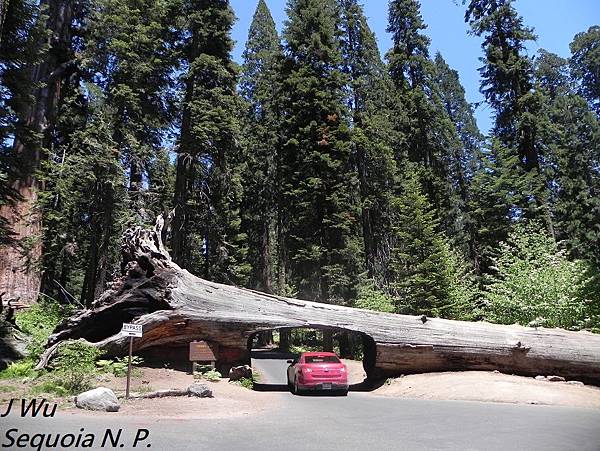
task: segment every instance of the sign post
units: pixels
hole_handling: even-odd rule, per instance
[[[125,336],[129,336],[129,346],[128,369],[127,373],[126,394],[126,399],[129,399],[130,386],[131,366],[132,355],[133,341],[133,337],[142,337],[143,333],[142,329],[142,325],[123,323],[121,333]]]

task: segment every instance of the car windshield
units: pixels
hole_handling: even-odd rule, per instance
[[[340,363],[339,359],[335,356],[306,356],[305,358],[305,362],[308,363]]]

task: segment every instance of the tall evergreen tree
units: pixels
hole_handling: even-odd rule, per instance
[[[250,286],[266,292],[279,291],[278,284],[274,284],[273,276],[275,265],[273,257],[276,250],[277,218],[277,159],[280,140],[278,131],[280,126],[278,99],[279,84],[278,70],[283,54],[282,49],[273,18],[264,0],[259,0],[250,28],[245,50],[240,85],[241,94],[248,103],[248,112],[244,121],[247,151],[247,165],[244,177],[244,202],[243,206],[244,228],[248,233],[249,260],[253,268],[250,282]]]
[[[472,106],[465,100],[465,92],[459,80],[458,72],[450,68],[438,51],[434,59],[435,71],[435,85],[446,113],[450,119],[460,141],[460,145],[455,145],[450,148],[451,152],[448,156],[448,167],[454,190],[458,195],[458,208],[457,223],[454,228],[453,241],[464,251],[468,254],[476,270],[479,268],[479,252],[476,239],[476,225],[473,220],[471,209],[473,200],[471,185],[474,173],[478,167],[481,156],[481,150],[484,139],[478,128],[475,120]]]
[[[148,176],[149,165],[159,156],[166,133],[173,120],[171,78],[175,64],[173,27],[175,2],[151,0],[97,0],[90,18],[84,58],[85,66],[93,75],[94,82],[103,89],[108,103],[117,116],[114,121],[114,139],[120,149],[129,177],[128,187],[133,221],[140,223],[153,222],[156,212],[162,212],[164,206],[154,206],[155,211],[150,211],[153,192],[148,194],[144,188],[144,181]]]
[[[554,54],[541,50],[535,64],[535,78],[543,100],[545,122],[540,133],[540,140],[544,147],[551,180],[553,211],[556,223],[556,236],[565,241],[574,258],[583,258],[600,263],[600,259],[596,250],[600,244],[600,173],[598,169],[600,162],[600,125],[597,117],[587,104],[585,99],[576,93],[578,86],[573,86],[569,77],[568,61]]]
[[[389,3],[388,30],[392,35],[393,46],[387,53],[390,75],[398,92],[397,108],[404,111],[407,119],[403,124],[399,124],[406,137],[405,152],[397,152],[399,160],[407,156],[409,160],[418,164],[424,191],[432,203],[444,230],[454,233],[458,215],[457,194],[453,189],[448,166],[452,148],[459,145],[455,130],[450,122],[436,91],[434,67],[429,57],[429,38],[421,32],[426,26],[419,11],[420,5],[417,0],[394,0]]]
[[[408,314],[423,314],[439,316],[445,305],[449,303],[451,285],[450,258],[450,247],[443,234],[439,230],[439,222],[427,198],[422,192],[417,170],[415,163],[408,163],[402,177],[402,188],[394,203],[394,240],[389,267],[391,284],[388,289],[395,299],[396,312]]]
[[[542,159],[537,139],[540,99],[534,90],[532,75],[532,59],[525,54],[525,44],[535,38],[533,30],[525,26],[512,4],[512,0],[470,0],[464,19],[470,24],[473,35],[484,36],[482,46],[485,56],[482,60],[484,64],[480,71],[482,77],[481,90],[486,100],[495,110],[494,136],[498,139],[500,146],[498,150],[509,153],[500,159],[511,166],[502,167],[496,162],[502,176],[508,179],[510,198],[510,217],[505,218],[505,223],[521,217],[544,219],[550,233],[554,233],[553,226],[545,180],[540,163]]]
[[[340,13],[335,0],[290,0],[287,9],[289,19],[284,26],[285,58],[282,69],[283,79],[284,121],[283,128],[285,136],[281,159],[282,209],[285,219],[285,253],[289,256],[288,267],[289,281],[297,289],[300,296],[323,302],[343,302],[352,298],[356,276],[359,270],[361,249],[357,238],[359,221],[356,197],[356,174],[352,164],[347,121],[348,114],[344,99],[344,91],[347,81],[341,69],[342,63],[338,34]]]
[[[571,53],[571,69],[573,77],[579,83],[579,93],[586,99],[595,110],[596,114],[600,116],[600,26],[594,25],[585,32],[578,33],[574,38],[570,45]]]
[[[391,219],[390,208],[396,189],[397,170],[392,149],[393,142],[401,138],[394,133],[393,124],[389,117],[388,111],[392,104],[392,85],[380,56],[375,36],[370,29],[363,11],[357,0],[341,0],[341,49],[344,63],[343,70],[348,75],[347,102],[351,117],[351,143],[353,147],[353,156],[359,180],[362,234],[367,276],[378,280],[385,279],[391,230]]]
[[[241,172],[243,160],[238,117],[241,106],[236,94],[237,70],[230,56],[233,45],[230,34],[234,16],[227,0],[190,0],[184,2],[181,11],[182,28],[183,70],[181,78],[183,100],[179,139],[177,145],[177,168],[175,190],[175,212],[172,235],[172,251],[174,260],[184,267],[213,280],[241,284],[246,283],[248,273],[246,236],[240,231]]]

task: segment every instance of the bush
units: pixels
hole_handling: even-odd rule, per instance
[[[55,394],[59,396],[65,396],[69,394],[69,391],[63,386],[54,378],[48,378],[42,382],[33,386],[31,389],[31,393],[34,395],[45,394]]]
[[[64,387],[68,393],[76,394],[91,388],[91,380],[96,372],[95,361],[101,356],[102,351],[81,341],[68,341],[60,345],[56,358],[52,364],[55,381],[60,381],[60,385]]]
[[[29,377],[30,378],[34,378],[37,376],[37,372],[34,369],[34,363],[29,360],[21,360],[23,361],[14,362],[10,363],[7,368],[0,372],[0,379],[12,379]]]
[[[394,303],[392,298],[376,288],[375,283],[372,281],[362,282],[358,287],[358,296],[353,307],[364,309],[380,312],[391,313],[395,311]]]
[[[232,383],[234,383],[243,387],[251,390],[254,388],[254,384],[258,382],[259,380],[259,374],[255,371],[254,371],[251,377],[242,378],[237,381],[232,381]]]
[[[45,298],[16,315],[15,322],[23,332],[31,336],[31,341],[28,347],[29,359],[36,360],[42,352],[49,336],[60,323],[73,312],[73,306],[64,306],[55,301]]]
[[[490,279],[484,293],[486,306],[485,310],[486,318],[491,321],[506,324],[517,323],[523,325],[554,327],[576,330],[591,326],[596,319],[592,301],[585,296],[593,279],[589,275],[587,264],[580,260],[569,261],[565,250],[559,249],[558,244],[535,224],[518,225],[505,242],[501,243],[497,257],[493,260],[495,273]]]
[[[209,371],[204,373],[203,376],[206,379],[211,382],[218,382],[222,377],[221,373],[216,370],[212,369]]]
[[[112,360],[97,360],[96,365],[101,372],[107,373],[111,373],[117,377],[122,377],[127,374],[128,364],[128,357],[123,357]],[[138,356],[132,356],[132,372],[139,372],[139,369],[133,367],[134,366],[143,364],[143,359]]]

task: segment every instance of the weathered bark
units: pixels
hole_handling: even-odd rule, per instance
[[[196,277],[174,264],[162,245],[160,230],[145,231],[138,229],[126,231],[123,245],[124,275],[116,285],[95,302],[92,309],[84,310],[61,325],[50,338],[39,366],[44,366],[60,342],[70,338],[83,338],[113,355],[125,355],[128,350],[128,338],[119,334],[122,322],[132,322],[143,325],[144,337],[134,340],[134,350],[138,352],[158,347],[187,346],[190,341],[202,339],[219,344],[219,367],[249,363],[248,339],[255,332],[274,329],[304,327],[357,332],[362,334],[365,345],[365,368],[369,377],[382,377],[403,374],[436,371],[471,370],[494,370],[523,375],[554,374],[600,385],[600,336],[586,332],[569,332],[565,330],[496,325],[482,322],[466,322],[382,313],[281,297],[211,282]]]

